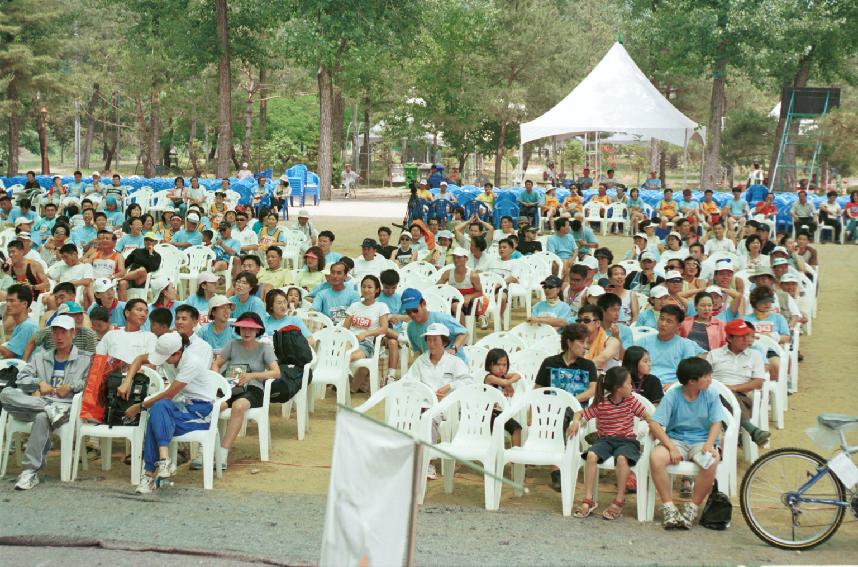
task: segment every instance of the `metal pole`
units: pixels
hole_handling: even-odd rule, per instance
[[[75,99],[75,111],[74,134],[75,160],[75,169],[79,171],[81,162],[80,149],[81,126],[80,123],[80,103],[79,99]]]
[[[423,474],[422,460],[423,462],[423,445],[420,443],[415,443],[414,452],[414,457],[412,477],[412,497],[408,533],[408,541],[406,555],[404,563],[405,567],[412,567],[415,565],[416,543],[416,529],[419,493],[422,485],[421,475]]]
[[[684,176],[683,189],[688,188],[687,178],[688,180],[688,132],[686,128],[685,132],[684,149]],[[702,186],[700,190],[704,189]]]

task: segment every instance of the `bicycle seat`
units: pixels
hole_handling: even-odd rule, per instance
[[[818,416],[818,423],[827,428],[835,431],[854,423],[858,423],[858,417],[841,414],[827,413]]]

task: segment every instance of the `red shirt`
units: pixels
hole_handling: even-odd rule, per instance
[[[773,204],[769,204],[764,201],[761,201],[756,204],[755,209],[756,214],[761,214],[766,216],[775,215],[777,214],[777,207]]]
[[[845,205],[844,209],[847,216],[851,219],[858,219],[858,202],[854,202],[850,201]]]
[[[634,417],[642,417],[645,412],[644,406],[636,399],[634,395],[630,395],[617,404],[611,401],[610,397],[606,397],[598,404],[590,406],[583,410],[582,419],[589,420],[595,418],[599,437],[618,437],[635,438],[634,427]]]

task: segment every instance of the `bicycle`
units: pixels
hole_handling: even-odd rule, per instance
[[[782,448],[767,453],[755,461],[744,475],[740,492],[741,513],[752,532],[769,545],[788,550],[808,550],[828,540],[838,529],[848,507],[858,519],[858,468],[850,457],[858,452],[858,445],[849,446],[845,437],[845,429],[858,423],[858,417],[835,414],[822,414],[817,418],[821,431],[827,435],[839,437],[840,451],[829,461],[812,451],[798,448]]]

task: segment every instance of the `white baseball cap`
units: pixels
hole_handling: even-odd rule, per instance
[[[681,241],[682,238],[680,234],[677,232],[676,232],[673,231],[668,234],[667,238],[672,237],[674,237]]]
[[[456,248],[451,252],[453,256],[458,256],[467,257],[469,256],[469,252],[463,248],[459,247],[457,248]]]
[[[218,294],[213,296],[209,301],[209,306],[208,308],[210,312],[219,307],[226,305],[235,306],[225,295]]]
[[[76,325],[74,320],[71,316],[67,315],[60,315],[53,318],[50,324],[50,327],[57,327],[62,328],[68,330],[75,329]]]
[[[433,323],[428,326],[426,330],[423,334],[423,336],[450,336],[450,331],[444,324],[440,323]]]
[[[21,216],[23,217],[18,217],[15,221],[14,226],[20,226],[24,224],[32,224],[35,222],[34,221],[26,217]]]
[[[592,285],[587,288],[587,292],[588,296],[601,296],[605,294],[605,290],[602,286],[596,285]]]
[[[100,173],[98,171],[94,171],[91,175],[91,177],[101,177]]]
[[[598,262],[592,255],[588,255],[576,262],[576,265],[583,265],[590,269],[594,270],[598,269]]]
[[[155,351],[149,354],[149,361],[156,366],[164,364],[168,358],[177,352],[182,348],[182,336],[176,331],[166,333],[157,338]]]
[[[31,233],[27,231],[21,231],[15,235],[15,238],[19,240],[31,240]]]
[[[199,223],[200,219],[200,215],[195,212],[191,212],[187,214],[186,220],[189,222],[195,223],[195,224]]]
[[[198,276],[198,284],[207,283],[216,283],[220,280],[216,275],[208,271],[203,271]]]
[[[168,277],[159,277],[153,278],[150,282],[150,288],[152,292],[153,297],[157,299],[163,290],[173,283],[172,279]]]
[[[307,209],[300,209],[298,212],[298,218],[310,218],[310,215]]]
[[[112,279],[106,278],[98,278],[94,280],[92,285],[92,289],[94,293],[102,293],[107,291],[115,287],[115,283]]]
[[[788,273],[783,274],[780,279],[780,283],[800,283],[800,278],[795,274],[790,272],[786,272]]]
[[[448,182],[446,181],[441,181],[439,185],[440,186],[448,186]]]
[[[711,285],[711,286],[706,287],[704,291],[711,294],[717,294],[721,296],[725,295],[723,291],[719,286],[715,285]]]
[[[660,285],[651,289],[650,297],[654,299],[659,299],[669,295],[668,289]]]
[[[640,260],[641,262],[649,260],[652,261],[656,261],[656,259],[655,254],[650,251],[645,251],[640,255]]]
[[[732,259],[728,258],[722,258],[716,261],[714,270],[715,272],[723,270],[727,270],[735,273],[735,270]]]
[[[775,246],[770,254],[771,255],[773,255],[778,253],[782,253],[788,256],[789,256],[789,253],[787,249],[783,246]]]
[[[638,238],[646,240],[648,240],[648,236],[644,233],[642,232],[638,232],[640,233],[636,233],[633,238]]]
[[[665,276],[665,280],[677,279],[681,279],[682,275],[679,271],[675,270],[671,270],[667,272]]]
[[[454,236],[452,232],[448,230],[441,230],[436,234],[436,238],[447,238],[453,240]]]

